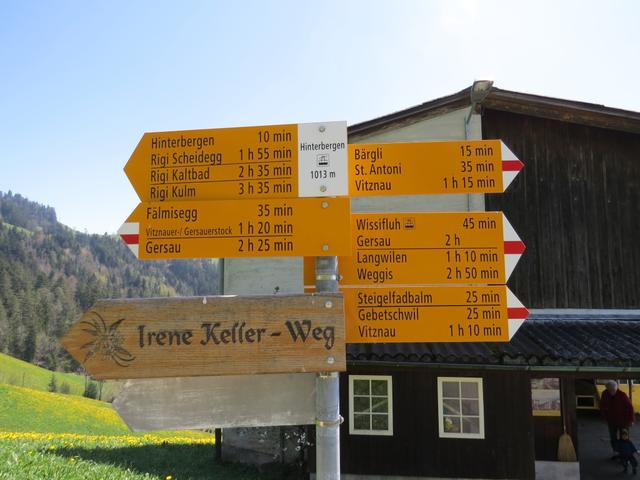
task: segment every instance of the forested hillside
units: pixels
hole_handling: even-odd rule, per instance
[[[217,294],[217,262],[213,260],[169,261],[138,261],[116,235],[93,235],[77,232],[59,223],[54,209],[28,200],[17,194],[0,192],[0,351],[50,369],[69,370],[76,366],[60,345],[59,340],[72,322],[98,298],[140,297]]]

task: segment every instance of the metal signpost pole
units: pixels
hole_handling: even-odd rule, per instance
[[[339,413],[339,374],[335,372],[323,372],[316,375],[316,475],[318,480],[338,480],[340,476],[340,452],[339,429],[342,419]],[[316,293],[338,293],[338,257],[332,257],[316,257]]]

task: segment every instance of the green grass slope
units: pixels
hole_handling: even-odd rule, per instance
[[[176,432],[130,433],[110,404],[77,396],[57,394],[9,385],[0,385],[0,480],[26,480],[45,478],[49,480],[99,479],[120,480],[176,480],[181,479],[240,480],[277,479],[285,478],[281,471],[266,472],[239,465],[218,464],[214,459],[213,436],[202,432]]]
[[[71,373],[53,372],[5,354],[0,353],[0,384],[8,384],[43,391],[48,391],[48,386],[54,373],[59,391],[64,382],[70,387],[70,394],[75,395],[82,395],[85,387],[85,377],[81,375]],[[105,382],[102,394],[102,399],[111,399],[119,389],[119,384],[115,382]]]
[[[51,437],[33,438],[25,437],[5,438],[0,432],[0,480],[31,480],[36,479],[59,480],[197,480],[280,480],[287,478],[283,471],[261,472],[254,468],[240,465],[219,464],[214,458],[214,449],[210,442],[206,443],[180,438],[167,442],[159,438],[147,437],[136,443],[127,437]]]
[[[84,377],[80,375],[69,373],[53,372],[5,354],[0,353],[0,383],[8,384],[25,387],[37,390],[46,391],[51,378],[52,373],[54,373],[59,388],[64,381],[70,386],[70,393],[76,395],[82,395],[85,383]]]
[[[82,397],[45,392],[26,388],[8,385],[0,385],[0,431],[23,432],[57,432],[99,435],[128,434],[128,428],[112,408],[110,404]]]
[[[43,433],[57,435],[66,435],[73,434],[95,436],[120,436],[125,435],[132,438],[141,438],[149,435],[142,433],[132,433],[109,403],[77,396],[46,392],[9,385],[0,385],[0,438],[3,432],[24,433]],[[152,437],[169,439],[178,437],[200,440],[211,440],[213,435],[200,431],[154,431]]]

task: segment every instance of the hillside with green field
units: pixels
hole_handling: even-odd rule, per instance
[[[51,480],[95,479],[148,480],[207,479],[252,480],[260,478],[283,478],[283,472],[277,468],[267,472],[240,465],[227,465],[215,462],[214,435],[199,431],[132,433],[108,403],[73,395],[65,395],[5,384],[0,386],[0,480],[14,480],[44,478]]]
[[[57,391],[64,391],[63,385],[68,385],[70,395],[82,395],[85,390],[87,379],[82,375],[60,372],[52,372],[48,370],[10,356],[5,354],[0,353],[0,384],[5,384],[18,386],[43,391],[48,391],[53,374],[57,387]],[[106,400],[111,400],[120,389],[120,382],[105,382],[102,386],[101,399]]]
[[[8,385],[0,385],[0,431],[25,432],[44,432],[97,434],[128,434],[128,428],[108,403],[77,396],[46,392],[20,387]]]

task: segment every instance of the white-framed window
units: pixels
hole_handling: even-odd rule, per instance
[[[349,375],[349,433],[357,435],[393,435],[392,377],[379,375]]]
[[[484,439],[484,421],[483,388],[482,378],[458,377],[438,377],[437,382],[438,404],[439,437],[444,438]]]

